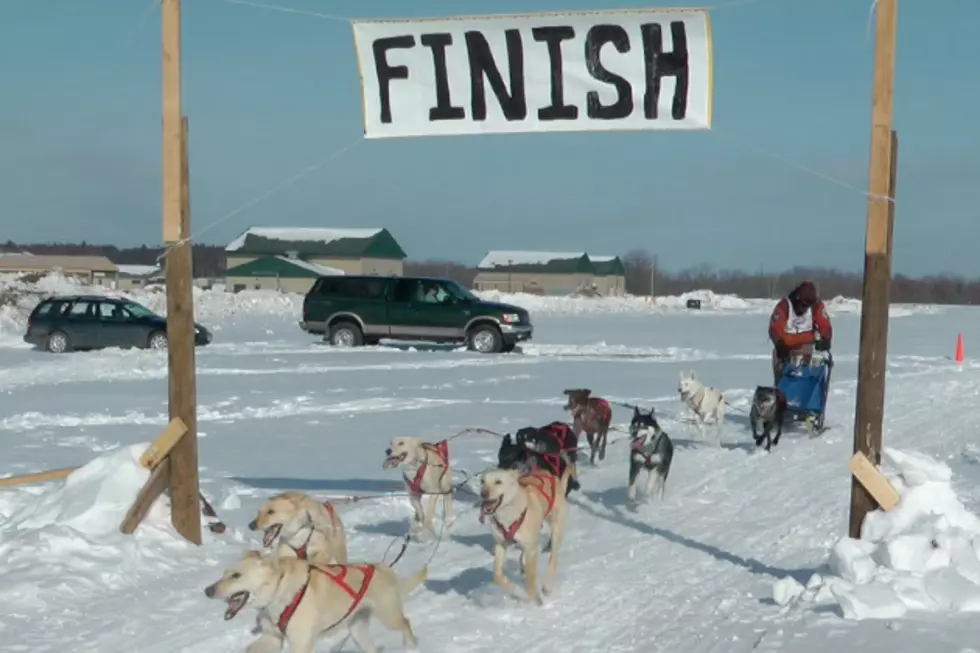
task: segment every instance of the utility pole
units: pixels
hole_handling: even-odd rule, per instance
[[[196,409],[195,335],[193,297],[193,269],[190,225],[187,132],[187,122],[182,113],[181,70],[181,0],[161,0],[162,50],[162,208],[163,242],[167,248],[165,258],[170,419],[179,417],[187,427],[187,431],[170,453],[170,490],[172,523],[179,534],[196,545],[202,544]]]
[[[651,265],[650,278],[650,291],[651,301],[655,296],[655,291],[656,279],[658,267],[658,258],[656,254],[654,254]]]
[[[892,248],[893,197],[897,162],[897,137],[892,130],[897,17],[897,0],[877,0],[874,79],[867,215],[866,248],[860,334],[857,395],[854,432],[854,453],[862,452],[876,466],[880,464],[883,445],[883,427]],[[852,475],[849,529],[850,538],[859,538],[862,524],[867,513],[875,509],[878,505],[869,492]]]

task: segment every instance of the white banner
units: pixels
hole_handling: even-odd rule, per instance
[[[708,12],[700,9],[661,9],[380,21],[352,22],[362,84],[365,138],[532,132],[638,130],[703,130],[711,127],[712,97],[712,44]]]

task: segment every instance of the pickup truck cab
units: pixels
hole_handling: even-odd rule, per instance
[[[301,328],[309,333],[319,335],[335,346],[346,347],[376,344],[382,339],[440,342],[465,342],[469,349],[482,353],[512,352],[517,343],[531,339],[533,331],[528,312],[518,306],[484,301],[455,281],[437,278],[336,275],[319,277],[304,299]]]

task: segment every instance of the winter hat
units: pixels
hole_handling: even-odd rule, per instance
[[[794,291],[795,300],[800,305],[804,307],[811,307],[817,302],[818,296],[816,286],[811,282],[807,281],[800,284]]]

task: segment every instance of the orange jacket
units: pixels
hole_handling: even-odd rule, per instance
[[[819,333],[822,340],[832,340],[832,325],[823,302],[819,300],[813,305],[811,311],[814,330],[802,333],[787,333],[788,320],[792,311],[791,303],[787,297],[777,303],[771,315],[769,326],[769,336],[774,345],[781,341],[789,350],[814,342],[815,338],[814,332]]]

